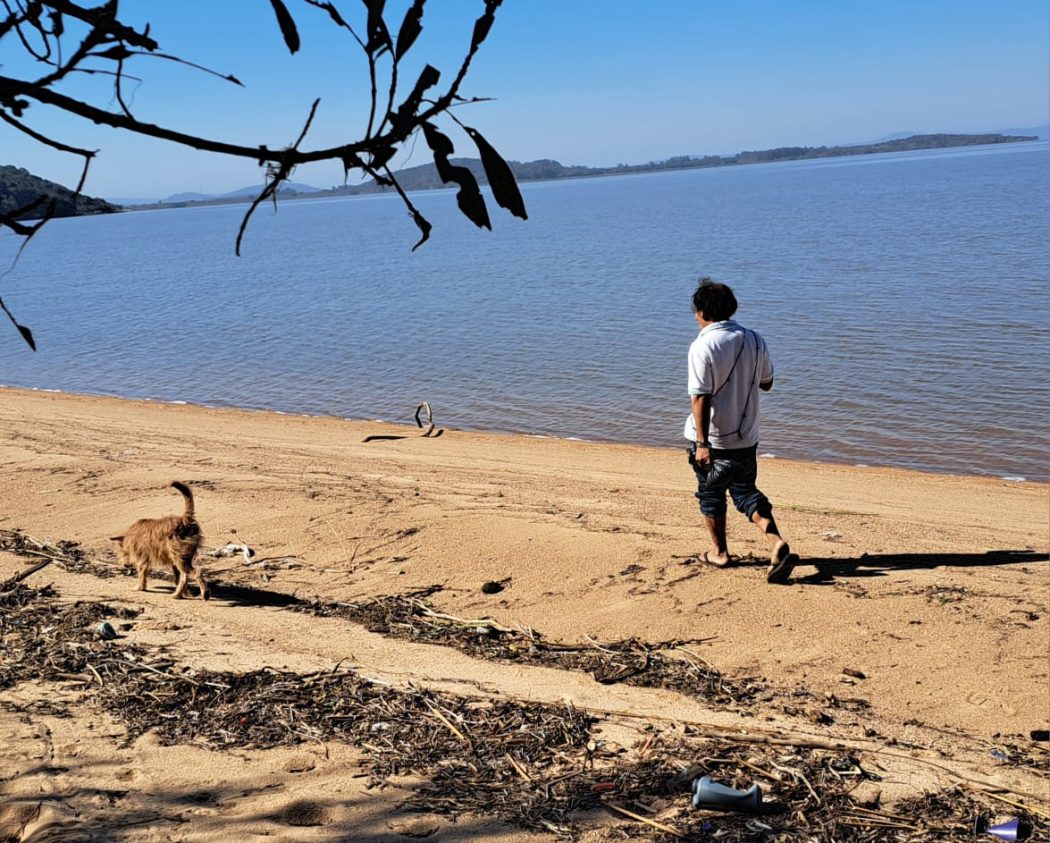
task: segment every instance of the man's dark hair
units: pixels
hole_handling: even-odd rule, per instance
[[[737,310],[737,301],[730,287],[704,276],[700,281],[699,286],[693,295],[693,308],[695,312],[702,313],[706,321],[718,322],[730,319]]]

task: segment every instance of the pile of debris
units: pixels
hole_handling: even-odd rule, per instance
[[[390,775],[412,773],[428,780],[408,798],[408,808],[438,814],[494,816],[519,827],[573,836],[593,809],[605,808],[658,838],[797,841],[970,840],[974,824],[990,819],[993,811],[967,791],[953,789],[896,806],[893,813],[861,805],[851,796],[857,784],[873,777],[854,756],[840,750],[705,737],[690,739],[653,731],[648,741],[630,750],[610,746],[595,735],[596,716],[572,707],[504,699],[462,697],[415,688],[397,688],[340,668],[306,675],[269,669],[245,673],[200,671],[99,633],[101,624],[135,615],[101,603],[60,604],[53,588],[33,589],[19,582],[0,591],[0,688],[28,678],[78,684],[97,691],[89,699],[125,726],[128,740],[153,731],[164,744],[197,743],[216,749],[261,748],[338,740],[353,744],[365,753],[364,767],[377,785]],[[757,778],[767,793],[760,813],[717,814],[688,807],[690,780],[704,773],[730,786],[744,787]],[[1022,812],[1024,821],[1038,832],[1050,832],[1050,825],[1034,813]]]
[[[636,686],[670,689],[720,706],[738,706],[750,702],[764,688],[755,680],[731,681],[685,646],[692,642],[670,641],[652,644],[633,638],[609,643],[595,642],[573,645],[546,641],[537,630],[504,626],[489,618],[463,619],[436,611],[424,600],[438,589],[431,588],[407,594],[386,596],[356,603],[303,602],[293,609],[319,616],[344,618],[360,624],[370,631],[393,637],[453,647],[475,658],[543,666],[585,672],[604,684],[622,683]]]
[[[35,538],[19,530],[0,529],[0,551],[4,551],[26,558],[40,561],[47,560],[63,570],[74,573],[88,573],[101,578],[106,578],[118,575],[131,575],[135,572],[129,567],[103,563],[90,559],[78,542],[66,540],[51,542]]]

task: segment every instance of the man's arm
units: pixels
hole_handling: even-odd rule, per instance
[[[772,389],[774,380],[774,374],[772,362],[769,355],[767,346],[763,338],[759,351],[761,369],[759,387],[762,391],[768,391]]]
[[[710,450],[706,447],[701,447],[701,443],[707,443],[709,439],[711,395],[691,395],[691,404],[694,423],[697,434],[696,461],[700,464],[710,464]]]

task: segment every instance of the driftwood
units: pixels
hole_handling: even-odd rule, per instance
[[[420,414],[426,413],[426,430],[421,434],[423,438],[438,437],[444,433],[443,429],[437,429],[433,419],[432,409],[430,403],[425,401],[416,406],[414,419],[417,425],[421,430],[425,425]],[[361,440],[365,443],[377,441],[395,441],[410,438],[406,435],[392,434],[372,434]]]
[[[51,564],[54,559],[46,558],[41,561],[27,568],[0,584],[0,593],[8,591],[13,586],[21,582],[33,574],[41,570]]]
[[[415,413],[415,420],[418,427],[423,429],[424,425],[420,418],[421,412],[425,411],[427,423],[427,428],[423,435],[425,437],[429,437],[434,433],[435,427],[431,405],[425,401],[417,406]]]

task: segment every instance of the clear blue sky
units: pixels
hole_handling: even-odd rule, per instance
[[[461,92],[498,99],[460,110],[507,158],[598,165],[645,162],[682,154],[726,153],[777,146],[864,142],[898,132],[974,132],[1043,125],[1050,121],[1050,4],[1045,0],[827,0],[714,2],[710,0],[507,0]],[[120,7],[128,20],[150,24],[163,49],[244,80],[245,90],[184,67],[149,59],[133,60],[128,70],[144,78],[133,92],[133,108],[140,118],[216,138],[249,144],[286,145],[298,134],[313,98],[322,97],[320,114],[305,147],[359,139],[367,117],[367,76],[360,50],[320,12],[296,0],[285,0],[300,24],[304,50],[288,56],[267,0],[123,0]],[[100,196],[157,197],[188,190],[220,192],[262,180],[254,163],[198,153],[50,114],[39,105],[28,112],[33,126],[68,142],[101,149],[86,190]],[[479,0],[431,0],[411,67],[429,61],[451,77],[482,5]],[[76,161],[41,148],[0,123],[0,163],[12,163],[69,185],[79,173]],[[298,172],[294,179],[325,188],[342,181],[341,167],[320,165]],[[82,79],[64,90],[115,107],[104,79]],[[334,0],[345,16],[363,29],[363,7],[359,0]],[[0,74],[20,69],[11,37],[3,43]],[[408,0],[389,0],[388,19],[399,21]],[[425,151],[397,158],[397,165],[424,163]],[[454,133],[458,154],[474,154],[468,139]]]

